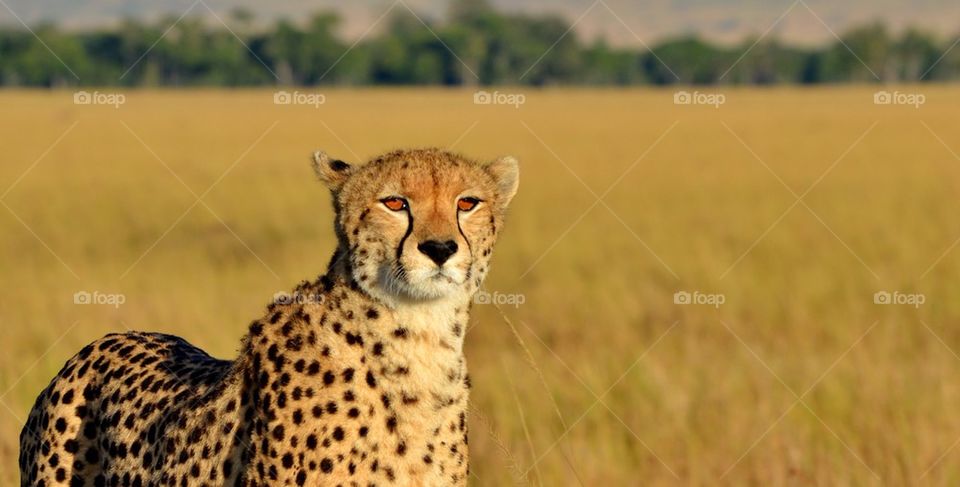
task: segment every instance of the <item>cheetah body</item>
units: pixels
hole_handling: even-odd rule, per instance
[[[252,322],[234,361],[217,360],[178,337],[154,333],[111,334],[85,347],[68,362],[38,398],[21,434],[21,485],[121,485],[126,486],[201,485],[465,485],[468,472],[466,412],[469,384],[462,348],[471,300],[487,271],[487,263],[506,205],[516,186],[515,161],[485,165],[433,149],[390,153],[358,169],[320,154],[315,159],[317,173],[330,186],[338,212],[336,228],[340,244],[326,274],[270,304],[263,317]],[[449,212],[439,204],[430,205],[418,188],[438,202],[455,175],[461,175],[453,196],[469,191],[482,193],[491,203],[476,214],[452,213],[457,237],[467,247],[434,266],[421,255],[402,255],[419,242],[436,235],[451,236]],[[406,218],[378,207],[381,191],[410,194]],[[359,198],[357,186],[379,190]],[[513,177],[512,189],[502,181]]]

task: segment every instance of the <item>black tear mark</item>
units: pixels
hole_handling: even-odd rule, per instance
[[[412,214],[408,208],[406,208],[405,212],[408,218],[408,226],[406,231],[404,235],[401,239],[398,245],[396,252],[396,260],[399,265],[402,256],[404,244],[406,239],[411,235],[413,229],[414,221]]]
[[[459,212],[457,212],[456,219],[457,227],[460,234],[464,240],[467,245],[469,254],[472,259],[472,245],[470,241],[465,234],[461,226],[461,223],[459,217]]]

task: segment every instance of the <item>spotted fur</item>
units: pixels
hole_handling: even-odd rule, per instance
[[[334,194],[338,248],[326,273],[315,281],[299,284],[288,297],[270,303],[264,316],[252,322],[235,361],[217,360],[178,337],[155,333],[110,334],[82,348],[40,394],[21,433],[20,468],[22,486],[346,485],[465,485],[468,474],[467,403],[469,384],[462,348],[470,303],[487,271],[492,246],[502,225],[504,211],[517,186],[517,163],[509,157],[482,164],[438,149],[395,151],[358,167],[317,154],[314,168]],[[455,242],[457,250],[440,263],[425,253],[421,244],[429,241]],[[382,198],[400,196],[409,204],[403,215],[383,206]],[[482,202],[471,212],[458,211],[456,202],[467,195]]]

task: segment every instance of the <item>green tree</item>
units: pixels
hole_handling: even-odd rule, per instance
[[[644,56],[643,64],[652,81],[657,84],[669,84],[679,82],[687,84],[709,84],[719,82],[721,75],[735,63],[736,58],[696,38],[685,38],[666,42],[653,48],[652,52]]]
[[[886,28],[880,24],[874,24],[852,30],[841,37],[841,41],[830,46],[821,56],[818,71],[818,80],[827,82],[848,81],[869,82],[887,79],[896,80],[895,74],[887,69],[892,49],[892,43]]]
[[[891,68],[894,72],[896,79],[906,81],[920,81],[922,77],[938,59],[940,51],[933,37],[914,29],[909,29],[893,47]]]

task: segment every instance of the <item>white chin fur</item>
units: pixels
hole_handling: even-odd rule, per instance
[[[450,267],[444,267],[439,273],[436,267],[416,269],[408,269],[402,276],[383,268],[379,274],[378,285],[380,289],[390,295],[402,298],[417,300],[429,300],[443,298],[454,294],[462,289],[464,278],[464,273],[458,269]]]

